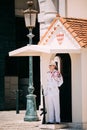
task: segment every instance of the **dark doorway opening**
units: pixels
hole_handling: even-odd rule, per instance
[[[72,101],[71,96],[72,98],[71,91],[71,60],[69,54],[58,54],[55,56],[59,56],[61,59],[61,72],[63,76],[64,82],[62,86],[60,88],[60,104],[61,116],[60,114],[61,118],[61,122],[72,122],[72,103],[71,99]]]

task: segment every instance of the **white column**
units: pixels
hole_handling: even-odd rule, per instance
[[[72,121],[75,122],[86,123],[87,121],[87,49],[86,49],[84,50],[83,50],[81,54],[73,54],[71,55],[72,65]]]
[[[41,79],[41,83],[43,86],[44,88],[46,85],[46,78],[47,72],[49,69],[49,65],[50,59],[52,54],[48,54],[44,53],[43,54],[41,57],[41,77],[42,75]]]
[[[47,72],[49,68],[50,67],[48,67],[51,55],[52,54],[49,54],[43,53],[40,58],[40,74],[41,88],[41,97],[40,95],[41,100],[40,104],[39,109],[43,108],[43,101],[42,97],[43,99],[42,95],[43,97],[42,92],[42,86],[44,88],[46,85],[46,81],[47,79],[46,78]],[[42,121],[42,116],[41,119]],[[41,113],[41,112],[40,111],[40,113]]]
[[[87,49],[82,52],[81,61],[81,65],[82,71],[81,69],[82,81],[82,120],[83,122],[87,122]]]
[[[67,16],[67,0],[59,0],[59,13],[61,17],[63,17]]]
[[[81,73],[82,75],[81,68],[81,54],[71,54],[71,61],[72,65],[71,63],[72,71],[72,122],[82,122],[82,84]]]

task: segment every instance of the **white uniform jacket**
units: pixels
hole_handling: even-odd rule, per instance
[[[44,94],[45,96],[50,94],[54,95],[52,94],[58,94],[58,90],[59,92],[58,87],[60,87],[63,83],[63,78],[61,74],[62,73],[60,73],[56,70],[55,70],[52,72],[48,71],[47,74],[47,84],[44,90]]]

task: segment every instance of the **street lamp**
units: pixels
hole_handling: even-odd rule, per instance
[[[37,121],[38,119],[36,105],[36,97],[33,93],[34,89],[33,84],[33,61],[32,56],[29,56],[29,85],[28,90],[29,94],[25,97],[27,97],[26,115],[25,113],[24,121]],[[27,35],[29,39],[29,44],[27,45],[31,45],[32,43],[32,38],[35,36],[32,34],[32,30],[34,26],[35,28],[36,19],[37,11],[32,9],[33,1],[31,0],[27,2],[27,3],[29,7],[28,9],[23,11],[25,20],[25,24],[29,31],[29,34]]]

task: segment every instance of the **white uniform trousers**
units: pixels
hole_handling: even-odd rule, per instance
[[[60,104],[59,97],[59,93],[57,94],[49,94],[46,96],[47,100],[47,108],[48,118],[48,122],[54,123],[55,122],[60,122]]]

